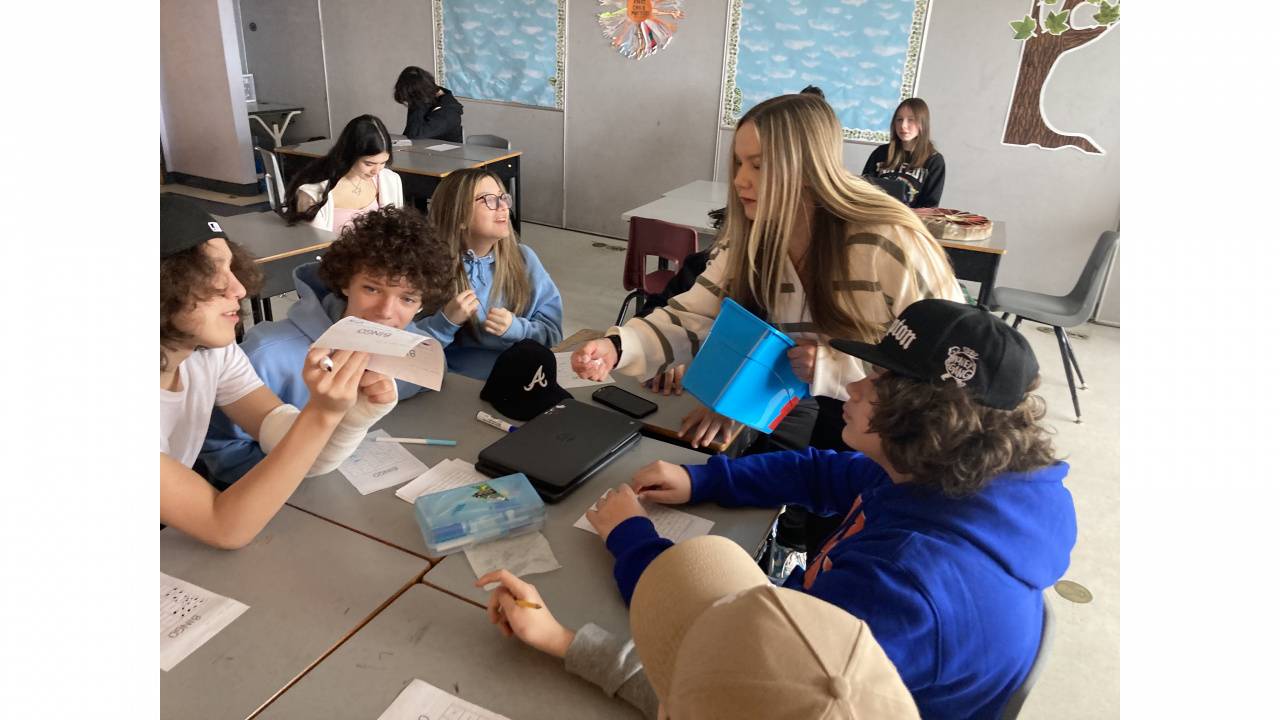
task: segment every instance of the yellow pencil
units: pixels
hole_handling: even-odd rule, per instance
[[[540,604],[525,600],[521,599],[515,599],[518,606],[530,609],[542,609],[542,606]]]

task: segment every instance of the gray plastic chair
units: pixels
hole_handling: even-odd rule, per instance
[[[508,140],[499,136],[487,134],[478,134],[465,136],[464,144],[478,145],[509,150],[511,146]]]
[[[276,155],[273,151],[260,147],[255,149],[263,163],[266,188],[271,208],[278,213],[284,213],[285,187]]]
[[[1012,694],[1000,716],[1000,720],[1015,720],[1018,716],[1035,683],[1043,672],[1053,645],[1056,622],[1054,612],[1047,596],[1043,604],[1043,623],[1039,647],[1035,658],[1027,676]]]
[[[1107,269],[1119,240],[1119,233],[1105,230],[1100,236],[1074,288],[1065,296],[1051,296],[1040,293],[1010,288],[993,288],[990,300],[991,310],[1003,313],[1003,319],[1015,314],[1013,327],[1017,328],[1023,319],[1054,327],[1078,423],[1082,420],[1072,369],[1079,378],[1081,390],[1088,389],[1064,328],[1077,326],[1086,321],[1096,305],[1102,291]]]

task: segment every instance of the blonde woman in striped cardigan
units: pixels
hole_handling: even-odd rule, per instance
[[[609,330],[605,339],[590,342],[572,356],[573,368],[581,377],[601,380],[611,370],[646,379],[692,360],[728,296],[797,341],[789,354],[793,369],[827,411],[819,414],[839,424],[839,404],[849,397],[845,386],[864,377],[866,370],[855,358],[832,350],[827,342],[834,337],[877,343],[899,312],[918,299],[938,297],[964,301],[944,250],[908,208],[842,166],[842,130],[830,106],[814,95],[785,95],[757,104],[739,120],[729,165],[734,191],[729,194],[726,221],[708,266],[692,289],[671,299],[667,307]],[[693,446],[709,444],[731,421],[704,408],[686,417],[681,434],[693,431]]]

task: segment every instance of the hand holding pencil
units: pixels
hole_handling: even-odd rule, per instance
[[[497,625],[504,636],[508,638],[514,635],[530,646],[554,656],[563,659],[576,633],[565,628],[553,617],[533,585],[518,578],[506,570],[497,570],[481,577],[475,582],[478,588],[494,582],[500,583],[489,598],[488,611],[491,623]]]

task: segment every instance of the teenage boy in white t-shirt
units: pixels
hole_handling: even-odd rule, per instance
[[[226,237],[217,222],[189,199],[161,196],[160,331],[160,508],[161,522],[212,546],[242,548],[267,524],[305,476],[330,472],[355,449],[369,427],[396,405],[396,388],[392,379],[366,370],[368,354],[315,348],[307,356],[301,372],[311,394],[302,411],[283,403],[258,377],[234,339],[242,298],[261,284],[261,274],[249,253]],[[202,445],[214,405],[257,440],[269,455],[232,487],[220,493],[191,469]]]

